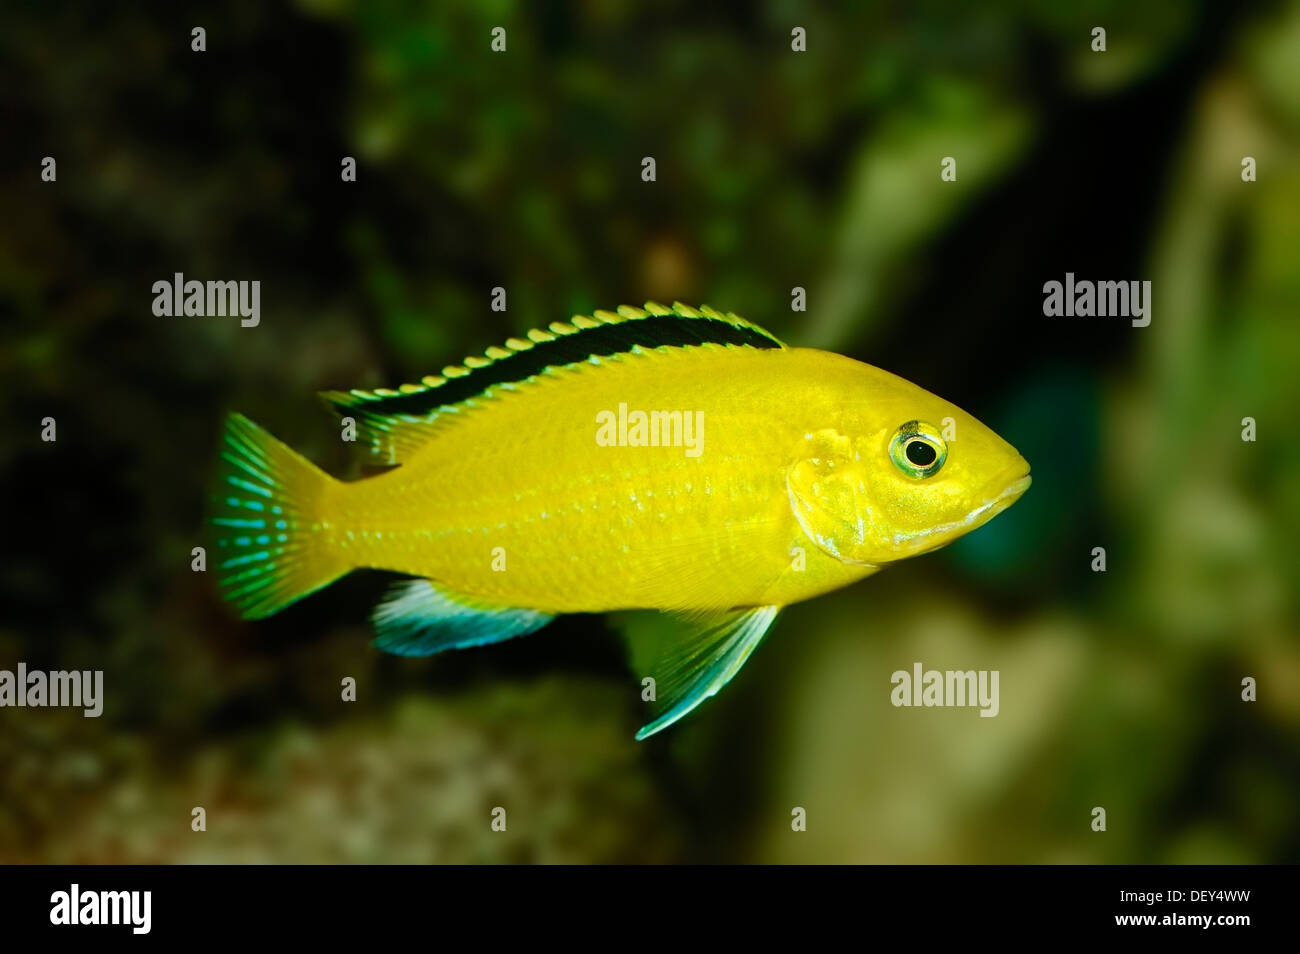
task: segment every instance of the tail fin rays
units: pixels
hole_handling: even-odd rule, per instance
[[[323,543],[318,536],[321,498],[334,479],[244,416],[232,413],[227,419],[209,522],[215,535],[218,582],[223,594],[247,620],[268,616],[337,579],[353,568]]]

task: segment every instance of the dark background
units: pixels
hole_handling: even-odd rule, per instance
[[[0,668],[104,669],[106,705],[100,720],[73,710],[0,710],[0,860],[21,862],[290,861],[505,861],[1282,862],[1300,858],[1300,652],[1296,640],[1300,267],[1300,5],[1045,3],[818,5],[439,4],[309,1],[186,8],[167,4],[11,3],[0,16],[0,457],[5,543],[0,561]],[[954,546],[787,612],[732,686],[676,729],[640,744],[638,686],[605,619],[570,617],[527,639],[427,660],[389,658],[369,646],[368,614],[387,579],[362,572],[261,624],[238,623],[190,566],[223,414],[237,408],[338,475],[360,475],[313,395],[320,388],[397,386],[553,319],[648,299],[703,302],[750,317],[792,344],[832,349],[889,369],[958,403],[1010,440],[1033,464],[1034,487],[1013,509]],[[920,660],[929,668],[999,669],[1002,714],[891,708],[889,674]],[[1081,279],[1153,281],[1153,323],[1043,317],[1043,284],[1070,271]],[[186,278],[262,281],[262,322],[153,316],[153,282]],[[357,157],[358,182],[340,182],[341,157]],[[358,679],[359,701],[339,702],[342,677]],[[510,813],[506,834],[488,829],[495,805]],[[808,312],[791,312],[791,287],[807,288]],[[194,805],[208,809],[208,832],[190,832]],[[1258,159],[1259,182],[1240,181],[1245,155]],[[793,806],[808,810],[808,832],[789,830]],[[42,157],[57,158],[58,182],[40,181]],[[957,158],[957,182],[939,180],[942,157]],[[207,29],[207,52],[190,51],[191,27]],[[792,27],[807,29],[808,52],[790,51]],[[57,418],[57,443],[39,440],[43,417]],[[1240,700],[1245,676],[1259,680],[1259,702]],[[641,181],[641,157],[657,158],[657,182]],[[508,312],[488,308],[496,285],[508,289]],[[1107,28],[1107,52],[1090,50],[1092,27]],[[1090,830],[1093,806],[1107,808],[1108,831]],[[489,50],[494,26],[507,28],[507,52]],[[1107,548],[1107,572],[1090,570],[1095,546]],[[1240,440],[1245,416],[1258,421],[1258,441]]]

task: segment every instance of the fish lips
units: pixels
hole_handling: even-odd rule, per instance
[[[979,528],[1015,503],[1031,485],[1032,479],[1028,472],[1028,463],[1021,459],[1018,466],[1012,471],[1015,476],[1001,478],[992,485],[1001,489],[986,498],[959,522],[936,529],[935,537],[942,537],[945,543]]]
[[[901,554],[899,559],[916,556],[939,549],[983,525],[1008,508],[1027,490],[1032,481],[1028,472],[1028,464],[1022,459],[1014,477],[1001,479],[993,485],[1002,489],[986,499],[960,520],[935,527],[923,534],[909,538],[911,545],[909,552]],[[899,537],[895,542],[899,544],[905,542]]]
[[[1026,492],[1032,483],[1032,478],[1028,472],[1028,466],[1025,462],[1023,469],[1017,468],[1019,475],[1006,483],[1001,491],[970,514],[968,520],[971,530],[982,525],[1008,508]]]

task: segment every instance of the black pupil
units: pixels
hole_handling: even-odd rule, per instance
[[[921,440],[913,440],[907,443],[905,450],[906,457],[913,465],[924,468],[933,464],[937,458],[937,451],[928,443]]]

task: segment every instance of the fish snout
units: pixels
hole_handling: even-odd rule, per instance
[[[1015,464],[1007,470],[995,486],[995,495],[993,503],[998,513],[1018,500],[1031,485],[1030,466],[1027,460],[1018,455]]]

